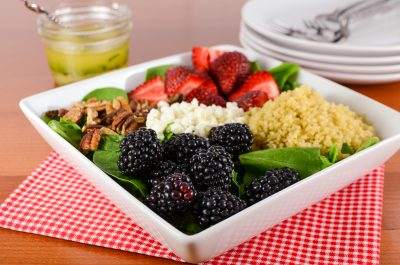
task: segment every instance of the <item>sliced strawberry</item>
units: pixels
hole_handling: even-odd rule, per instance
[[[192,62],[195,69],[201,71],[207,71],[209,67],[209,51],[207,47],[197,46],[196,46],[192,48]]]
[[[200,87],[204,90],[205,90],[209,93],[211,93],[218,94],[218,90],[216,85],[215,84],[211,79],[208,79],[202,83]]]
[[[265,102],[269,99],[268,95],[264,92],[259,90],[254,90],[246,93],[236,100],[238,106],[242,108],[246,111],[250,108],[253,107],[262,107]]]
[[[223,54],[224,54],[224,52],[219,50],[213,49],[209,49],[209,63],[211,64],[212,62]]]
[[[202,76],[200,76],[196,74],[191,74],[182,82],[181,86],[179,86],[177,90],[177,94],[181,94],[181,95],[185,96],[190,93],[193,89],[197,88],[202,84],[207,81],[208,81],[208,79]]]
[[[211,63],[210,68],[210,72],[215,79],[218,83],[220,88],[225,95],[229,95],[234,89],[240,86],[250,73],[250,64],[246,57],[242,54],[238,52],[225,52]]]
[[[157,76],[157,77],[147,81],[141,85],[132,90],[128,95],[130,100],[144,100],[149,101],[149,102],[154,104],[158,102],[158,101],[167,100],[168,98],[167,94],[165,93],[165,89],[163,79],[162,81],[161,77]]]
[[[168,69],[165,75],[165,89],[167,94],[170,95],[175,95],[180,86],[181,86],[187,77],[192,73],[193,73],[193,70],[188,67],[182,66],[178,66],[176,67],[172,67]]]
[[[214,91],[213,89],[210,90],[206,87],[201,86],[191,91],[185,98],[186,101],[190,102],[195,98],[201,103],[206,105],[209,106],[214,104],[215,105],[226,107],[226,103],[224,99],[218,94],[216,89],[216,87]]]
[[[279,94],[279,89],[273,77],[269,72],[265,71],[259,71],[249,76],[240,88],[230,95],[229,98],[230,101],[237,101],[241,97],[250,91],[258,90],[263,92],[267,94],[268,99],[272,99],[276,98]]]

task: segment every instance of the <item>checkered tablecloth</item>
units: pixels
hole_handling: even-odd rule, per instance
[[[250,240],[208,262],[210,264],[375,264],[379,263],[384,166],[381,166],[355,183]],[[179,260],[176,256],[128,218],[93,186],[54,152],[0,205],[0,227],[75,241],[88,244],[140,253],[160,257]]]

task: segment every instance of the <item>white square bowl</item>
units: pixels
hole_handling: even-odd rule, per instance
[[[73,103],[81,100],[83,96],[95,88],[110,86],[120,87],[129,90],[143,82],[146,69],[150,67],[165,64],[190,64],[191,57],[189,53],[184,53],[133,66],[97,77],[34,95],[23,99],[19,104],[22,111],[43,138],[60,154],[100,190],[125,213],[155,238],[184,260],[195,263],[208,260],[230,249],[275,225],[305,208],[319,201],[330,194],[350,184],[364,174],[388,160],[400,148],[400,116],[398,112],[360,94],[333,82],[302,70],[300,76],[300,82],[310,85],[329,101],[348,105],[353,110],[365,116],[375,127],[381,139],[379,143],[365,150],[355,154],[249,207],[237,214],[195,235],[187,235],[181,232],[160,217],[119,185],[76,149],[46,125],[40,118],[41,114],[48,110],[69,106]],[[222,45],[215,48],[228,51],[236,50],[246,54],[250,60],[259,60],[268,66],[277,65],[279,61],[267,58],[262,58],[241,48],[229,45]]]

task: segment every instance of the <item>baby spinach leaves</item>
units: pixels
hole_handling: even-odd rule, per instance
[[[66,140],[73,145],[78,148],[82,137],[82,132],[81,128],[77,124],[66,119],[61,118],[59,121],[55,120],[51,120],[48,122],[48,126]]]
[[[45,113],[41,116],[41,118],[47,125],[51,120],[54,120]]]
[[[143,180],[137,178],[133,178],[123,175],[118,168],[117,163],[119,156],[119,151],[111,150],[99,150],[94,152],[93,157],[93,161],[97,166],[116,180],[116,181],[125,186],[130,190],[131,190],[137,195],[143,198],[148,194],[148,188],[146,184]]]
[[[333,164],[325,157],[321,155],[319,148],[306,148],[292,147],[290,148],[282,148],[261,150],[240,155],[239,159],[242,165],[248,170],[257,172],[262,175],[266,170],[275,168],[288,167],[299,171],[301,177],[304,178],[313,174]]]
[[[339,150],[336,144],[335,144],[331,146],[330,147],[328,151],[327,158],[328,159],[330,163],[336,163],[338,159],[340,151]]]
[[[192,235],[197,233],[201,231],[203,229],[202,228],[198,222],[193,214],[193,213],[188,212],[183,215],[180,215],[179,218],[175,218],[175,220],[170,220],[173,225],[180,230],[185,233],[189,235]]]
[[[173,123],[174,122],[172,122],[168,124],[165,128],[163,132],[164,137],[163,141],[165,142],[168,141],[173,138],[174,134],[171,129],[171,127]]]
[[[250,63],[250,67],[251,73],[254,73],[264,70],[262,65],[261,62],[257,61],[253,61],[251,62]]]
[[[300,72],[300,66],[296,64],[290,63],[283,63],[279,65],[269,69],[268,71],[272,74],[281,92],[285,91],[292,90],[298,86],[299,84],[297,81],[299,70]],[[251,73],[255,73],[261,71],[266,70],[264,66],[258,61],[252,61],[250,64]]]
[[[245,191],[252,181],[254,177],[255,176],[248,171],[245,171],[244,174],[241,175],[239,174],[235,171],[233,171],[232,174],[232,182],[237,189],[239,194],[239,197],[243,198],[245,195]]]
[[[173,65],[159,65],[161,66],[152,67],[147,69],[145,80],[147,81],[152,79],[158,76],[164,78],[166,71]]]
[[[138,196],[143,198],[147,195],[149,190],[148,186],[144,180],[137,178],[126,176],[121,173],[117,165],[118,160],[120,155],[119,148],[120,142],[123,138],[123,136],[117,135],[106,135],[102,137],[99,150],[95,151],[93,155],[93,162],[101,169],[106,173],[112,177],[120,184],[124,187]]]
[[[98,100],[112,100],[117,97],[122,97],[127,98],[127,94],[125,90],[119,88],[111,87],[105,87],[103,88],[99,88],[92,91],[85,96],[84,96],[82,100],[85,101],[90,100],[88,99],[94,98]]]
[[[343,143],[342,145],[341,152],[342,154],[346,154],[350,155],[354,153],[355,152],[353,148],[348,144],[347,143]]]
[[[120,143],[124,137],[121,135],[105,135],[103,136],[102,136],[99,148],[99,150],[114,151],[118,152]]]
[[[270,69],[269,70],[269,71],[273,76],[279,87],[281,91],[293,90],[295,88],[299,85],[297,81],[298,74],[300,70],[300,69],[299,65],[290,63],[283,63],[279,65]]]
[[[360,147],[355,151],[358,152],[359,152],[365,149],[374,145],[379,142],[379,138],[377,137],[371,137],[369,138],[362,143]]]

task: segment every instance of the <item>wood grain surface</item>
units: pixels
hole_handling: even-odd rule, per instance
[[[23,117],[17,106],[19,100],[24,97],[51,88],[53,84],[46,62],[42,46],[35,27],[35,16],[24,9],[20,1],[2,1],[2,11],[0,17],[0,92],[0,121],[1,127],[0,148],[0,201],[4,200],[30,172],[41,161],[49,154],[50,148]],[[210,45],[227,43],[238,44],[238,34],[240,10],[245,0],[204,0],[200,1],[164,0],[155,0],[151,1],[139,0],[132,4],[134,26],[131,45],[130,64],[134,64],[148,60],[188,50],[194,44]],[[121,251],[86,245],[47,237],[0,229],[0,264],[121,264],[173,264],[177,262]],[[383,221],[382,228],[381,264],[400,264],[400,154],[396,154],[387,164],[385,180]],[[391,84],[366,86],[360,85],[350,87],[395,109],[400,111],[400,82]],[[58,1],[40,1],[45,3]]]

